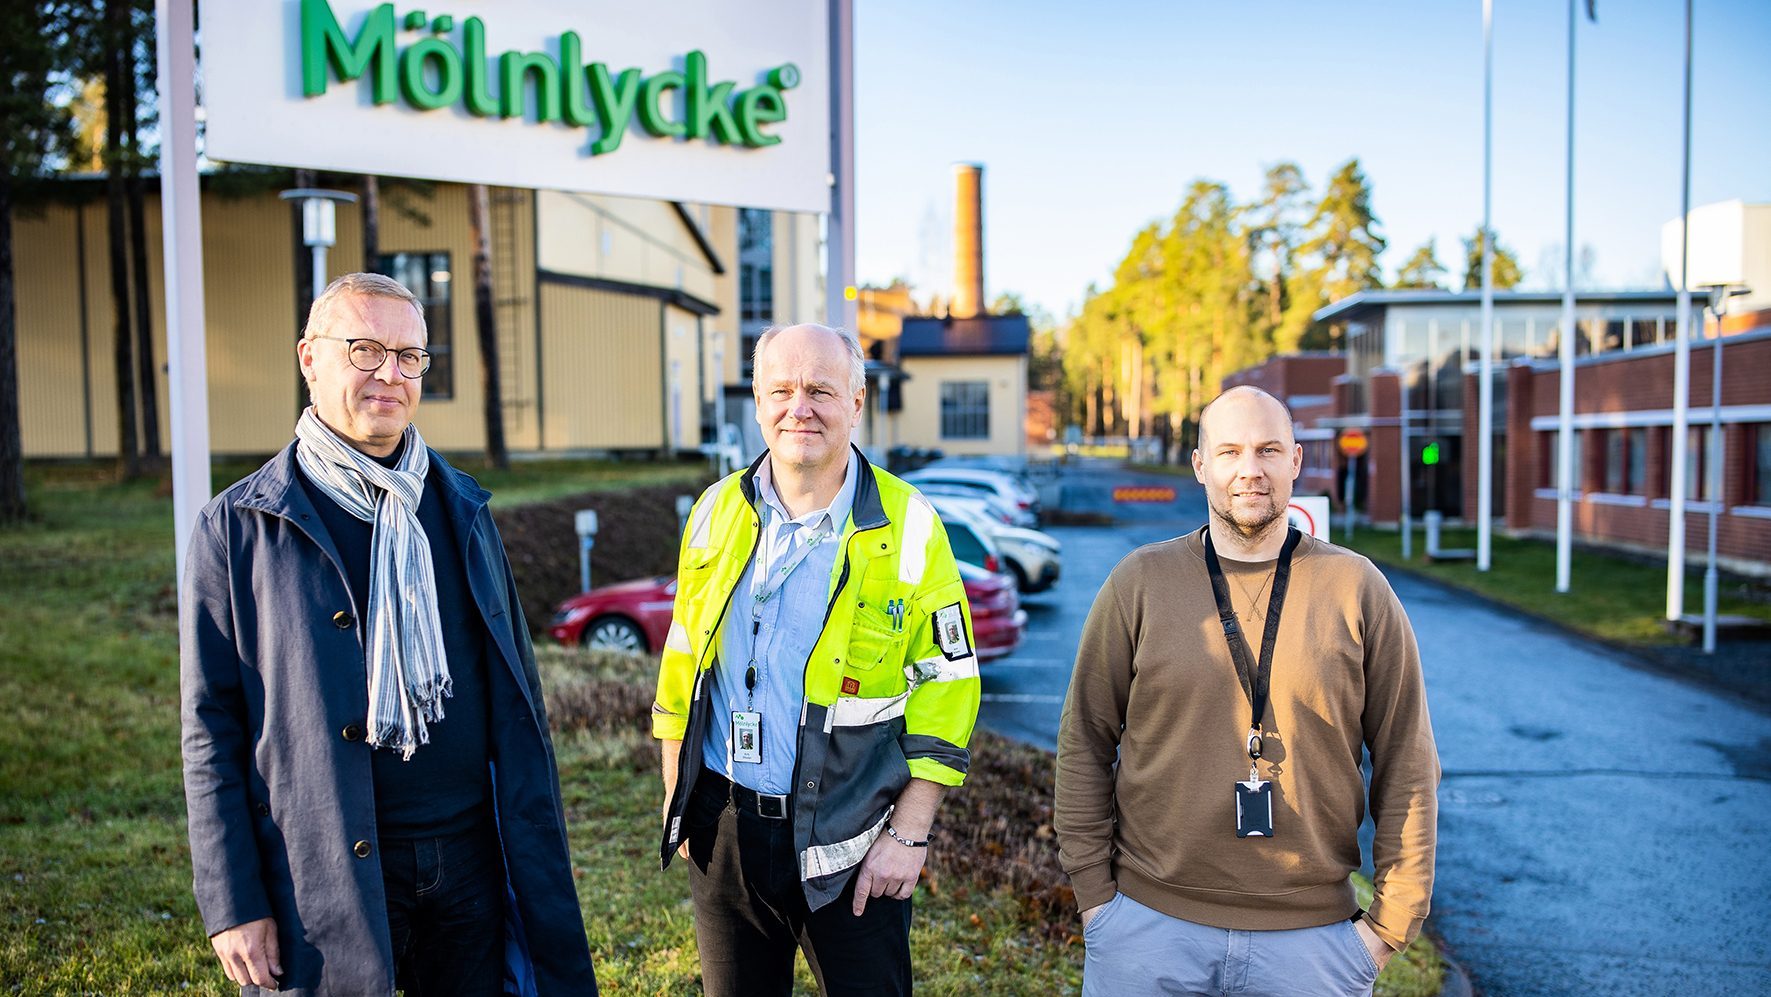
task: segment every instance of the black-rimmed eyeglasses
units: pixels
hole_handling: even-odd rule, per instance
[[[353,366],[364,372],[374,372],[380,370],[390,352],[395,352],[397,368],[404,377],[414,379],[421,377],[429,370],[433,358],[428,351],[420,348],[408,348],[397,351],[391,351],[379,341],[365,338],[347,338],[316,335],[308,338],[342,342],[346,344],[349,359]]]

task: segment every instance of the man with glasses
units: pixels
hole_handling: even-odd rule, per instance
[[[412,420],[430,362],[422,306],[405,287],[385,276],[358,273],[337,278],[315,301],[296,354],[311,400],[285,450],[209,504],[190,543],[181,602],[183,752],[195,894],[223,970],[244,992],[460,994],[595,994],[596,988],[575,890],[550,739],[528,631],[485,491],[427,447]]]

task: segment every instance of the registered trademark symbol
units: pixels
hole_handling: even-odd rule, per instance
[[[787,89],[796,87],[800,81],[800,72],[793,63],[784,64],[775,71],[776,82],[779,87]]]

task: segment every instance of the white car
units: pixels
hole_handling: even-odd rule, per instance
[[[926,496],[949,527],[950,543],[956,527],[986,536],[1000,556],[1000,570],[1013,576],[1020,591],[1028,594],[1046,590],[1056,583],[1060,575],[1062,545],[1058,540],[1040,531],[1012,526],[993,520],[982,500],[937,494]]]
[[[975,513],[1002,524],[1016,526],[1029,526],[1033,524],[1033,517],[1012,503],[996,495],[965,487],[935,483],[917,484],[918,491],[931,499],[940,497],[963,501]]]
[[[993,573],[1008,574],[1009,570],[1004,557],[989,524],[983,519],[956,509],[951,517],[937,508],[946,531],[955,560]]]
[[[972,491],[996,496],[1021,512],[1031,520],[1017,525],[1037,525],[1039,509],[1038,494],[1028,485],[1014,476],[986,469],[959,467],[926,467],[904,474],[903,479],[922,489],[925,485],[968,489]]]

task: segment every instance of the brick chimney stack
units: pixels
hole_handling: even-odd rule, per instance
[[[982,165],[974,163],[956,163],[953,168],[955,183],[954,238],[955,251],[952,300],[949,311],[953,317],[968,318],[983,314],[985,310],[982,223]]]

